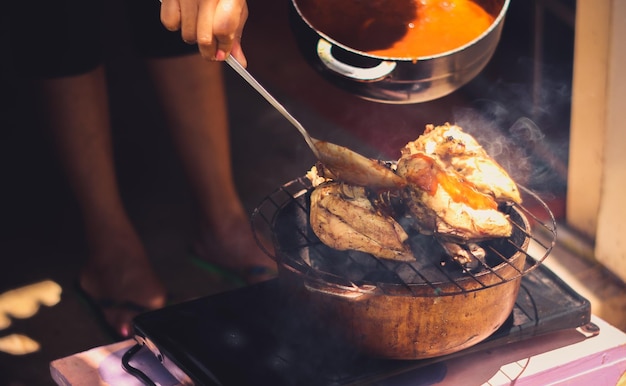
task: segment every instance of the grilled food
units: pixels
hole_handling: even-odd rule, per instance
[[[493,197],[480,191],[477,187],[455,172],[443,170],[436,160],[421,153],[417,153],[403,156],[398,162],[397,173],[408,180],[408,186],[403,192],[404,202],[412,215],[416,228],[422,233],[436,235],[444,238],[463,242],[484,240],[490,238],[509,236],[512,230],[508,217],[497,209],[497,203]]]
[[[409,247],[406,243],[408,236],[404,229],[390,216],[377,209],[367,196],[366,188],[362,187],[347,185],[335,182],[329,182],[317,187],[311,194],[310,226],[323,243],[338,250],[356,250],[369,253],[380,258],[405,261],[412,261],[414,258]]]
[[[443,170],[452,175],[458,175],[473,186],[475,190],[493,196],[496,201],[511,201],[519,204],[522,200],[516,184],[502,167],[491,157],[487,153],[474,137],[464,132],[461,127],[447,123],[441,126],[427,125],[424,133],[416,140],[407,144],[402,150],[403,158],[415,154],[423,154],[433,159]]]
[[[428,125],[423,135],[416,140],[408,143],[402,150],[402,155],[395,165],[394,172],[407,184],[396,189],[394,196],[398,196],[404,210],[391,210],[390,206],[386,207],[374,198],[380,196],[380,184],[372,183],[373,189],[336,182],[319,176],[315,168],[308,174],[316,187],[311,196],[310,222],[314,232],[325,245],[341,250],[352,249],[370,253],[381,258],[408,261],[414,259],[407,242],[408,232],[413,229],[423,234],[433,235],[450,255],[462,265],[468,264],[471,259],[468,252],[479,260],[481,253],[476,243],[488,239],[511,236],[512,226],[507,215],[498,209],[501,202],[521,202],[519,191],[515,183],[501,166],[487,154],[474,138],[455,125],[446,124],[441,126]],[[404,229],[400,224],[410,224]]]

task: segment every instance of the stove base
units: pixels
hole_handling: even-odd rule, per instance
[[[137,341],[148,347],[175,377],[185,383],[237,385],[260,384],[285,385],[349,385],[362,384],[421,368],[430,367],[425,374],[437,378],[445,375],[441,361],[560,330],[581,328],[591,335],[597,332],[591,324],[591,307],[589,301],[578,294],[543,265],[524,276],[514,310],[505,324],[486,340],[472,347],[451,355],[423,360],[412,361],[384,360],[365,356],[345,345],[330,331],[321,331],[314,315],[307,315],[305,309],[294,304],[280,290],[278,281],[274,280],[248,287],[190,301],[138,316],[134,322]]]

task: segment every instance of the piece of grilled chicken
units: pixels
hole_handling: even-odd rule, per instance
[[[441,169],[452,174],[460,175],[465,180],[472,184],[475,189],[481,192],[493,196],[497,202],[510,201],[520,204],[522,200],[516,184],[506,171],[495,161],[477,141],[474,137],[467,133],[459,126],[447,123],[441,126],[427,125],[425,131],[414,141],[408,143],[402,150],[402,158],[415,154],[423,154],[433,159]]]
[[[403,261],[414,261],[415,259],[407,243],[408,236],[406,232],[394,218],[376,207],[368,197],[365,187],[347,185],[337,182],[326,182],[314,189],[311,194],[310,205],[310,224],[313,231],[323,243],[337,250],[355,250],[369,253],[380,258]]]
[[[460,126],[446,124],[441,126],[427,125],[424,133],[416,140],[408,143],[402,150],[402,155],[397,164],[397,173],[406,179],[409,185],[405,192],[406,197],[405,201],[420,232],[434,234],[447,241],[474,242],[490,238],[507,237],[512,233],[512,227],[506,214],[498,210],[498,203],[508,201],[518,203],[522,201],[517,186],[508,174],[484,149],[474,137],[464,132]]]
[[[422,153],[403,155],[397,163],[397,173],[408,181],[408,186],[403,192],[403,201],[409,210],[416,229],[422,234],[431,234],[443,239],[462,243],[479,241],[491,238],[508,237],[512,231],[512,226],[507,215],[498,210],[498,205],[493,196],[481,192],[474,186],[459,175],[450,171],[443,170],[436,160]]]
[[[463,132],[460,127],[447,124],[442,126],[427,125],[424,134],[404,147],[396,166],[396,173],[406,182],[406,186],[398,190],[403,204],[407,209],[412,226],[421,233],[434,235],[451,257],[464,266],[475,264],[485,256],[476,243],[486,239],[511,236],[512,226],[506,214],[498,210],[498,202],[510,201],[520,203],[521,199],[516,185],[503,168],[494,161],[472,136]],[[316,188],[312,191],[310,221],[314,232],[324,244],[339,250],[352,249],[370,253],[381,258],[408,261],[415,260],[406,242],[408,237],[405,230],[397,223],[400,219],[379,208],[368,196],[368,189],[329,181],[322,169],[319,175],[314,167],[308,175]]]

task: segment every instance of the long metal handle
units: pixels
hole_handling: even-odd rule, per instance
[[[226,58],[226,62],[243,78],[256,90],[275,108],[290,122],[298,129],[317,158],[319,158],[319,154],[313,139],[302,125],[286,110],[284,106],[277,101],[242,65],[231,55]]]

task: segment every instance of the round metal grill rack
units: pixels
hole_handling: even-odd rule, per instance
[[[307,177],[300,177],[285,184],[266,197],[254,211],[252,217],[252,227],[259,245],[280,267],[299,274],[309,286],[325,286],[358,293],[381,294],[400,296],[441,296],[468,293],[518,279],[540,265],[549,255],[556,242],[556,221],[548,206],[533,192],[520,186],[524,205],[511,205],[501,209],[508,214],[514,230],[510,237],[488,240],[477,244],[487,253],[483,259],[472,255],[471,269],[456,263],[433,236],[411,233],[409,241],[416,260],[412,262],[404,262],[381,259],[369,254],[357,251],[338,251],[323,244],[315,235],[309,225],[309,195],[313,188]]]

